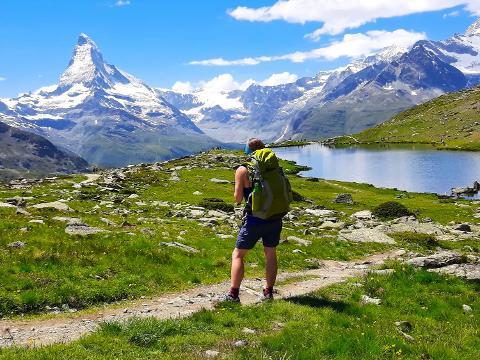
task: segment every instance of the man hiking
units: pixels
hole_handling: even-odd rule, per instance
[[[250,156],[250,161],[246,164],[238,167],[235,174],[235,189],[234,193],[235,203],[240,204],[244,199],[246,203],[243,220],[237,239],[235,248],[232,254],[231,275],[231,287],[229,293],[223,297],[225,301],[239,302],[239,289],[244,276],[244,258],[250,249],[252,249],[260,238],[262,239],[266,263],[266,286],[263,291],[263,300],[273,300],[273,289],[277,274],[277,261],[276,248],[279,243],[282,229],[282,218],[289,210],[289,205],[292,200],[290,184],[278,164],[278,160],[272,150],[267,148],[261,140],[255,138],[249,140],[245,147],[245,153]]]

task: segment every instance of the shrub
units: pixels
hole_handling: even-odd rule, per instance
[[[403,205],[397,202],[392,201],[383,203],[376,207],[373,211],[373,215],[381,219],[387,220],[396,218],[406,216],[412,215],[412,212]]]
[[[226,203],[226,202],[221,199],[215,198],[204,198],[199,204],[199,206],[212,210],[221,210],[227,212],[234,212],[234,206],[231,204]]]

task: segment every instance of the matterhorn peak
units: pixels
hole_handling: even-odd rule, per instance
[[[479,18],[469,27],[465,33],[466,36],[469,36],[480,35],[480,18]]]
[[[80,34],[71,59],[67,68],[60,77],[60,87],[71,86],[75,84],[81,84],[87,87],[98,87],[107,88],[113,86],[115,82],[129,82],[114,66],[106,64],[99,49],[93,40],[85,34]]]

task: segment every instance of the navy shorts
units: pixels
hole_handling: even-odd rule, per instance
[[[247,217],[247,218],[242,225],[239,232],[236,243],[236,248],[241,249],[252,249],[261,237],[264,247],[275,247],[279,245],[282,228],[282,219],[259,222]]]

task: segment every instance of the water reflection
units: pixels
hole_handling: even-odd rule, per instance
[[[300,164],[312,167],[311,171],[304,172],[302,175],[322,178],[356,182],[369,183],[379,187],[398,188],[404,190],[419,192],[432,192],[440,194],[449,194],[452,187],[465,186],[471,186],[474,181],[480,181],[480,153],[460,151],[439,151],[428,146],[418,145],[408,145],[381,147],[354,147],[333,149],[319,144],[313,144],[303,147],[277,148],[276,153],[282,158],[296,161]]]

